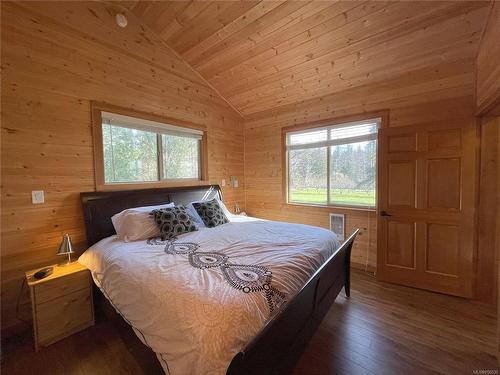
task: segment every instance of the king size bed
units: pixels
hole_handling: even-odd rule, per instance
[[[89,268],[98,290],[103,296],[96,304],[109,303],[134,331],[141,342],[155,353],[164,372],[171,375],[188,374],[282,374],[290,372],[310,338],[342,288],[349,297],[350,252],[357,230],[341,245],[332,231],[310,226],[261,220],[229,213],[223,204],[220,188],[216,185],[109,192],[81,193],[89,248],[78,260]],[[194,201],[207,201],[217,199],[227,215],[227,223],[210,228],[205,227],[170,238],[152,238],[130,241],[125,241],[116,234],[112,219],[118,213],[129,208],[171,203],[184,206]]]

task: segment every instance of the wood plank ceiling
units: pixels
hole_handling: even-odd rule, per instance
[[[402,73],[434,65],[440,62],[461,60],[476,55],[489,1],[413,2],[302,1],[131,1],[123,4],[138,17],[207,80],[243,116],[320,97],[354,87],[387,80]]]

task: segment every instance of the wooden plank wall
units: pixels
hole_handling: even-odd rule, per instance
[[[477,292],[477,299],[493,304],[496,300],[500,309],[500,247],[500,122],[499,118],[500,112],[500,2],[492,1],[483,32],[476,61],[476,113],[484,116],[481,121],[481,163],[478,220],[478,257],[480,261],[476,270]],[[497,288],[491,288],[491,275],[495,275],[497,282]],[[499,351],[500,349],[500,316],[498,327],[499,335]],[[498,249],[495,256],[494,248]]]
[[[497,191],[497,208],[496,231],[497,235],[496,242],[497,256],[496,260],[497,282],[497,358],[500,364],[500,188],[498,188]],[[500,118],[497,117],[498,134],[497,145],[497,155],[500,155]],[[499,162],[497,166],[497,186],[500,187],[500,162]]]
[[[496,218],[493,218],[494,222],[493,227],[494,230],[496,225],[496,238],[494,238],[494,242],[489,245],[496,248],[496,261],[493,263],[497,266],[495,267],[497,282],[497,358],[500,365],[500,116],[483,118],[483,128],[492,129],[488,131],[494,132],[496,129],[496,168],[494,172],[496,175],[496,189],[494,192],[496,196],[496,204],[494,204],[495,200],[490,201],[492,206],[496,208]],[[489,212],[492,212],[491,208]]]
[[[395,126],[460,123],[468,122],[471,126],[475,126],[476,121],[474,117],[474,57],[468,57],[402,73],[394,78],[295,104],[281,107],[245,117],[245,164],[246,198],[247,210],[251,215],[262,216],[266,218],[299,222],[328,227],[328,213],[335,212],[346,213],[348,231],[358,226],[362,229],[353,251],[353,261],[361,268],[374,268],[376,264],[376,218],[374,213],[362,211],[293,206],[287,205],[282,194],[281,128],[295,124],[305,123],[375,111],[389,110],[389,126]]]
[[[208,131],[209,181],[214,184],[231,175],[239,176],[240,188],[223,188],[229,208],[237,201],[244,209],[243,130],[241,118],[189,67],[157,37],[139,24],[133,15],[129,15],[129,26],[124,30],[115,24],[113,4],[74,2],[28,2],[24,3],[2,2],[2,98],[2,156],[1,160],[2,174],[1,282],[2,328],[16,326],[15,307],[23,272],[28,269],[57,261],[55,254],[63,233],[69,233],[79,251],[84,249],[84,228],[79,198],[80,191],[94,191],[94,178],[91,130],[90,101],[95,100],[159,115],[205,125]],[[31,205],[31,190],[45,190],[45,205]],[[26,318],[26,305],[20,312]]]
[[[491,264],[483,263],[483,269],[478,269],[477,274],[479,281],[484,283],[483,288],[488,288],[489,286],[481,277],[481,273],[488,272],[488,267],[492,268],[496,278],[497,292],[495,301],[494,294],[487,291],[482,291],[488,296],[493,298],[493,303],[497,303],[497,357],[500,365],[500,271],[500,116],[494,117],[482,117],[482,160],[483,158],[482,166],[485,170],[481,177],[480,206],[479,227],[479,243],[478,256],[481,257],[482,253],[486,253],[487,260]],[[496,249],[496,255],[491,254],[492,249]],[[482,180],[487,178],[487,182]]]
[[[477,112],[484,115],[487,111],[489,116],[495,115],[500,116],[500,21],[500,1],[491,1],[491,7],[486,26],[484,30],[477,58],[477,63],[476,72],[477,76],[476,95]]]
[[[478,260],[476,272],[476,298],[482,301],[493,304],[496,300],[496,288],[491,288],[492,280],[496,280],[498,273],[498,264],[496,264],[496,253],[495,248],[497,233],[497,215],[500,208],[497,196],[500,190],[498,183],[500,163],[500,151],[499,147],[500,137],[500,122],[494,118],[483,118],[481,122],[481,156],[480,177],[478,211],[478,245],[477,256]]]

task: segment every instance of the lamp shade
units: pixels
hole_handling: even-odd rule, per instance
[[[60,245],[58,250],[57,255],[62,255],[74,253],[70,237],[68,234],[64,234],[63,239]]]

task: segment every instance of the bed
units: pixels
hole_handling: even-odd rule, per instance
[[[222,200],[221,189],[216,185],[112,192],[81,193],[89,248],[79,259],[88,267],[105,303],[109,303],[132,328],[143,345],[154,351],[165,373],[173,375],[190,373],[217,374],[282,374],[290,372],[303,349],[342,288],[349,297],[349,277],[350,253],[357,230],[341,245],[332,232],[312,226],[274,222],[228,214],[229,223],[184,234],[172,240],[163,241],[159,238],[125,243],[117,238],[110,217],[126,208],[170,202],[185,204],[196,200],[216,198]]]

